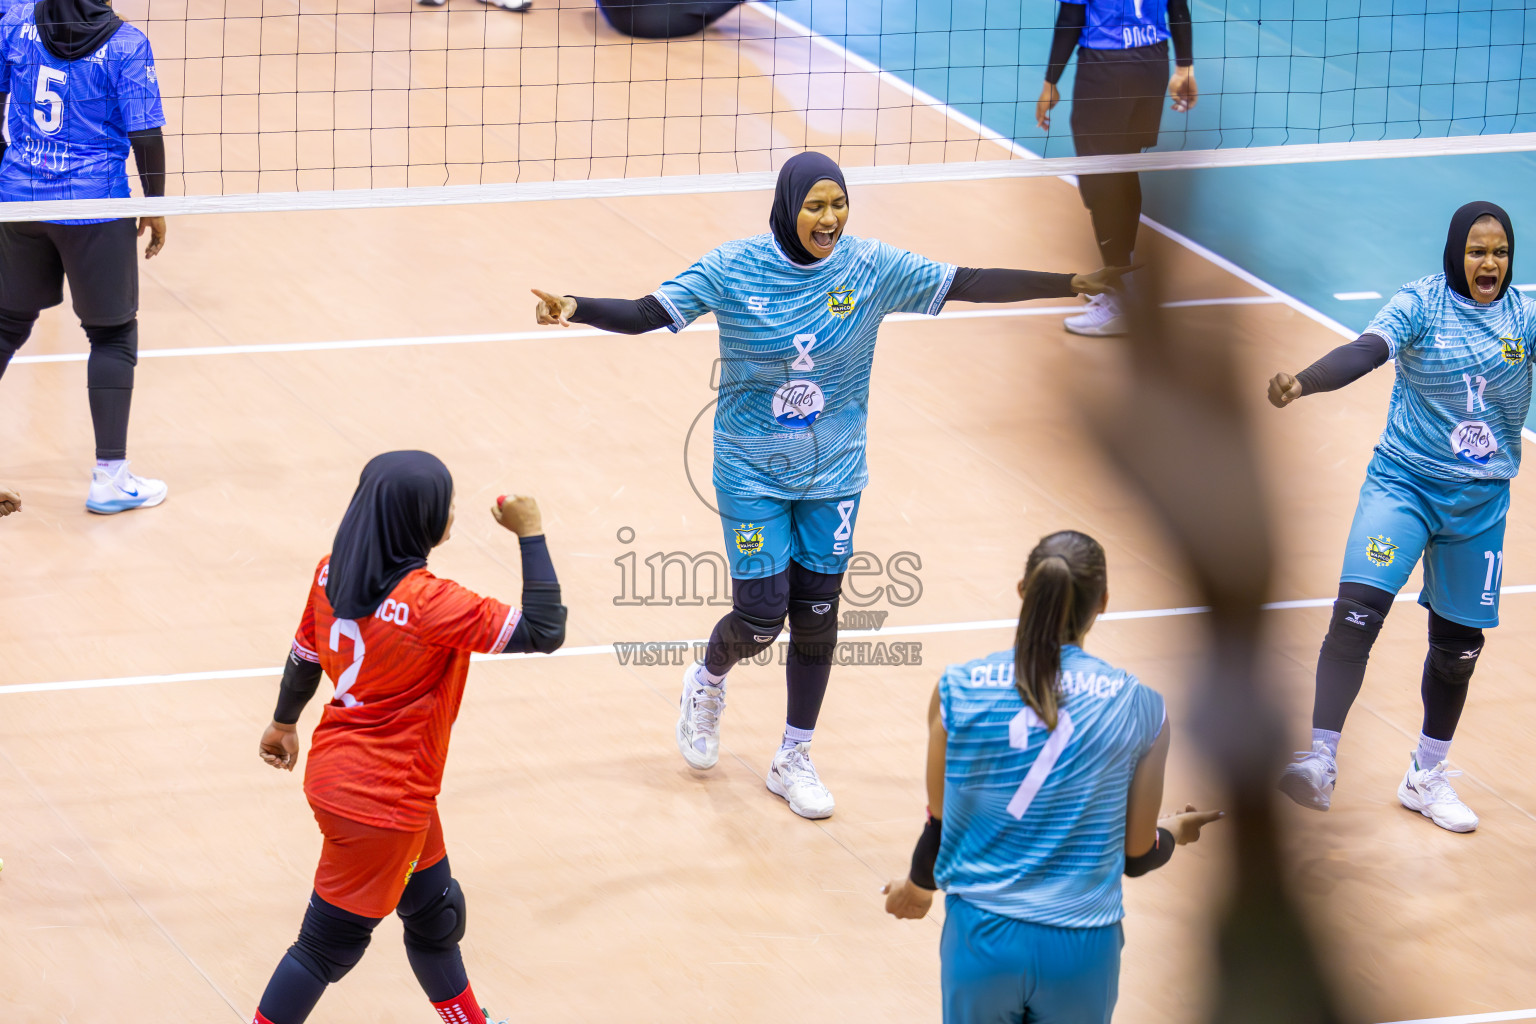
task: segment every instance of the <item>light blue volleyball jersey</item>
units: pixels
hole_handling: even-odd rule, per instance
[[[1405,284],[1365,329],[1385,339],[1397,366],[1387,422],[1376,449],[1424,477],[1449,481],[1514,478],[1519,468],[1522,429],[1529,409],[1532,393],[1530,331],[1536,319],[1536,304],[1512,287],[1500,301],[1484,306],[1453,293],[1440,273]]]
[[[948,736],[942,839],[934,874],[941,888],[990,913],[1056,927],[1091,928],[1113,924],[1123,917],[1121,898],[1127,801],[1135,769],[1160,732],[1165,715],[1163,698],[1128,674],[1070,644],[1063,647],[1058,725],[1050,733],[1014,688],[1014,652],[1008,649],[964,664],[948,666],[940,682],[941,712]]]
[[[714,424],[714,486],[727,493],[787,499],[822,499],[856,494],[867,485],[865,446],[869,381],[877,332],[883,317],[895,311],[938,315],[957,269],[875,240],[843,235],[829,257],[809,267],[792,263],[767,233],[720,246],[653,293],[672,317],[671,330],[678,331],[706,312],[714,312],[720,327],[720,385]]]

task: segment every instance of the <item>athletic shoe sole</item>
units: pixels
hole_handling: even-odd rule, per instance
[[[1279,790],[1297,804],[1302,807],[1319,811],[1327,811],[1331,805],[1331,788],[1327,791],[1321,791],[1302,773],[1286,771],[1282,774],[1278,786]]]
[[[1478,826],[1479,820],[1475,818],[1470,824],[1458,825],[1448,823],[1437,817],[1419,801],[1417,793],[1406,786],[1406,779],[1398,788],[1398,797],[1403,806],[1424,816],[1443,829],[1457,833],[1463,834],[1474,831]]]
[[[1094,337],[1111,337],[1122,336],[1128,333],[1128,329],[1118,317],[1101,326],[1084,328],[1075,327],[1064,321],[1063,326],[1068,332],[1079,336]]]
[[[813,813],[795,804],[790,798],[786,790],[779,781],[777,775],[770,770],[766,779],[766,788],[775,795],[785,800],[793,812],[802,817],[811,820],[818,820],[831,817],[835,809],[835,805],[824,811]]]
[[[86,507],[89,512],[101,515],[109,515],[140,508],[146,508],[158,506],[165,500],[168,492],[163,492],[157,496],[147,499],[136,499],[118,500],[110,502],[97,502],[87,501]]]

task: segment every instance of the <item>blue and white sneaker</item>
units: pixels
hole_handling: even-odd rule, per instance
[[[98,514],[107,515],[138,508],[154,507],[164,501],[168,491],[167,485],[161,480],[141,477],[131,474],[126,461],[115,475],[100,467],[94,468],[86,506],[88,511]]]

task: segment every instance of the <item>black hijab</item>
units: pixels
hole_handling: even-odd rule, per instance
[[[1493,203],[1478,201],[1461,206],[1454,214],[1448,231],[1443,264],[1448,287],[1461,296],[1473,301],[1466,278],[1465,263],[1465,249],[1470,230],[1480,217],[1492,215],[1502,225],[1509,243],[1510,255],[1509,268],[1494,302],[1501,300],[1507,291],[1513,278],[1514,266],[1513,262],[1515,238],[1511,221],[1506,211]]]
[[[443,536],[454,490],[450,471],[437,457],[421,451],[395,451],[376,456],[364,467],[358,485],[333,541],[325,592],[337,618],[356,619],[371,615],[406,574],[426,564],[428,552]]]
[[[824,180],[834,181],[846,194],[847,188],[841,170],[829,157],[815,151],[807,151],[790,158],[780,169],[770,219],[770,227],[777,242],[786,255],[796,264],[809,265],[819,261],[801,242],[797,230],[797,218],[807,195],[817,182]]]
[[[54,56],[67,61],[73,61],[92,54],[124,24],[110,6],[100,0],[40,0],[34,10],[34,18],[41,38],[47,48]]]

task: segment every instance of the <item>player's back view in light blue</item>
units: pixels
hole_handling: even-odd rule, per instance
[[[1386,425],[1370,461],[1348,538],[1337,601],[1317,666],[1311,750],[1300,752],[1281,777],[1281,789],[1302,806],[1327,811],[1336,779],[1338,743],[1347,713],[1363,682],[1368,657],[1387,613],[1422,556],[1425,582],[1418,601],[1429,610],[1429,647],[1421,686],[1424,714],[1419,742],[1397,792],[1400,802],[1453,832],[1472,832],[1479,820],[1449,782],[1448,752],[1484,642],[1483,628],[1497,626],[1510,481],[1519,470],[1522,435],[1532,396],[1531,341],[1536,322],[1536,302],[1511,288],[1515,233],[1506,212],[1492,203],[1476,202],[1458,208],[1448,229],[1441,272],[1403,285],[1354,343],[1337,348],[1295,376],[1281,373],[1270,382],[1270,401],[1282,408],[1299,397],[1343,387],[1393,357],[1397,369]]]
[[[736,663],[769,650],[788,622],[786,729],[767,774],[767,787],[804,818],[827,818],[835,806],[808,753],[837,648],[839,601],[867,479],[866,436],[870,380],[879,326],[890,313],[939,314],[947,301],[1001,302],[1105,291],[1127,268],[1108,268],[1086,275],[966,268],[928,259],[880,241],[843,234],[851,206],[841,170],[821,153],[802,153],[788,160],[780,171],[767,233],[724,243],[639,301],[576,297],[539,292],[538,323],[584,323],[631,335],[663,327],[679,332],[708,312],[715,314],[719,331],[719,389],[714,411],[714,499],[730,564],[733,609],[714,626],[704,660],[687,668],[675,732],[679,752],[690,766],[704,771],[717,763],[726,674]]]
[[[1082,642],[1105,605],[1104,551],[1092,538],[1071,530],[1045,537],[1030,555],[1019,589],[1023,602],[1015,648],[947,668],[936,689],[930,715],[928,781],[930,820],[914,854],[909,879],[888,886],[887,909],[898,917],[923,916],[937,888],[947,891],[941,958],[945,1024],[1109,1024],[1117,997],[1122,931],[1121,876],[1142,874],[1166,862],[1176,844],[1191,841],[1220,813],[1191,811],[1157,822],[1168,739],[1163,698],[1127,673],[1083,651]]]

